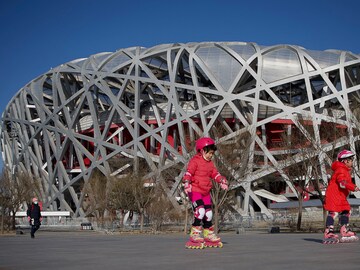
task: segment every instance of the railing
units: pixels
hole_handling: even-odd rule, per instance
[[[45,226],[49,226],[68,225],[73,225],[71,220],[70,217],[70,211],[41,211],[41,214],[43,218],[42,221],[42,225]],[[17,226],[28,226],[27,212],[25,211],[20,211],[15,214]]]

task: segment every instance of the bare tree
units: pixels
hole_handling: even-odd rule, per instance
[[[83,191],[86,194],[85,197],[86,198],[83,203],[84,205],[84,209],[87,215],[94,215],[100,227],[103,227],[105,223],[105,216],[109,209],[108,199],[109,195],[109,182],[108,178],[98,171],[94,171],[88,181],[85,185]]]
[[[316,139],[313,122],[300,117],[296,125],[298,129],[293,128],[291,133],[284,134],[282,147],[285,151],[283,177],[288,183],[294,187],[295,194],[298,200],[298,214],[296,226],[297,230],[301,230],[303,208],[304,196],[311,196],[320,200],[323,205],[324,201],[324,191],[326,187],[331,165],[336,149],[336,142],[344,135],[341,130],[335,127],[334,123],[323,122],[319,129],[319,137]],[[323,216],[325,220],[326,212],[323,211]]]
[[[28,174],[27,173],[19,172],[12,174],[7,170],[3,170],[0,181],[0,200],[2,211],[2,218],[1,229],[2,233],[4,224],[3,219],[7,214],[11,216],[11,228],[15,229],[16,222],[15,217],[21,206],[31,201],[31,197],[39,195],[39,186],[38,181]]]
[[[8,179],[5,171],[3,171],[1,176],[0,185],[0,197],[1,217],[1,231],[2,235],[4,232],[4,228],[7,217],[10,217],[11,199],[11,193],[10,182]]]
[[[113,185],[111,191],[110,202],[111,200],[112,207],[119,209],[124,209],[132,211],[139,213],[140,219],[140,230],[143,231],[144,223],[144,217],[146,209],[149,205],[152,200],[156,195],[156,192],[154,192],[155,186],[155,181],[152,179],[150,179],[143,175],[135,173],[131,173],[124,177],[123,178],[113,179]]]
[[[135,199],[133,194],[132,185],[127,179],[127,177],[122,178],[112,177],[111,180],[112,185],[111,186],[109,197],[109,204],[111,208],[112,209],[116,211],[116,210],[120,210],[121,212],[128,211],[134,211],[136,210],[135,203]]]
[[[132,179],[132,187],[136,209],[140,216],[140,231],[143,231],[144,221],[144,217],[145,211],[147,207],[155,196],[155,192],[153,191],[154,187],[154,185],[153,187],[154,181],[151,180],[153,179],[144,179],[138,176],[138,175],[134,175]]]
[[[188,229],[189,217],[190,216],[189,213],[191,211],[192,207],[192,205],[186,197],[184,197],[184,209],[185,213],[184,222],[184,234],[187,234],[188,233]]]
[[[224,204],[226,200],[228,195],[228,191],[224,190],[221,189],[219,184],[212,180],[213,182],[213,189],[211,190],[211,194],[213,206],[214,220],[213,219],[214,229],[217,233],[219,229],[219,222],[220,218],[219,211],[220,207]]]
[[[215,160],[216,165],[220,173],[226,177],[230,188],[232,184],[236,184],[242,181],[248,171],[248,162],[251,154],[251,144],[253,143],[253,139],[248,131],[244,131],[225,143],[218,144],[218,154]],[[213,206],[215,231],[219,231],[220,209],[226,204],[231,203],[233,198],[229,198],[230,194],[234,195],[235,194],[228,191],[222,190],[218,184],[213,181],[214,187],[211,192]]]
[[[171,217],[173,214],[173,212],[176,212],[170,201],[167,198],[159,188],[156,192],[156,194],[147,208],[147,214],[152,225],[153,229],[155,232],[160,230],[165,221],[170,221]]]

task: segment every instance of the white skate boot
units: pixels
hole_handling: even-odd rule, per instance
[[[186,242],[185,247],[189,249],[203,249],[204,247],[204,238],[201,237],[202,227],[200,226],[192,226],[190,234],[190,238],[188,242]]]
[[[214,232],[214,226],[209,227],[211,228],[205,229],[204,230],[204,246],[207,247],[213,247],[220,248],[224,245],[223,244],[221,241],[220,237],[216,236],[216,235]]]

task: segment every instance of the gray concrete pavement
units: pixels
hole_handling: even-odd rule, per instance
[[[359,269],[360,242],[347,244],[327,245],[321,244],[321,234],[291,234],[287,233],[271,234],[260,232],[246,232],[242,234],[228,233],[220,234],[224,243],[224,247],[220,249],[188,250],[183,247],[188,238],[181,233],[150,235],[141,234],[135,235],[107,235],[95,232],[84,231],[74,232],[48,232],[39,230],[35,239],[31,239],[29,234],[24,235],[0,236],[0,270],[24,269],[28,270],[57,269],[79,269],[86,270],[99,269],[103,270],[112,269],[156,269],[160,270],[171,269],[244,269],[252,270],[281,269],[301,270],[308,269],[342,269]]]

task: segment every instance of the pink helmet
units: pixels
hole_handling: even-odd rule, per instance
[[[213,145],[215,145],[215,141],[212,139],[208,137],[203,137],[196,141],[196,151],[198,151],[202,149],[206,146]]]
[[[343,150],[340,152],[339,153],[337,157],[338,157],[338,160],[348,158],[355,156],[355,155],[356,154],[351,151],[347,150]]]

